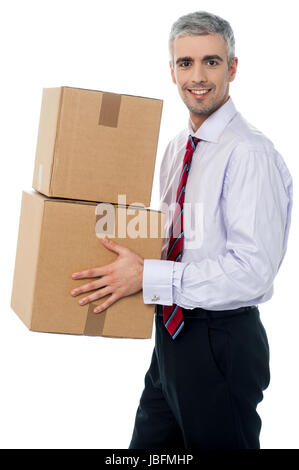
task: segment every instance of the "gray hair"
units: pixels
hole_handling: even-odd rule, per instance
[[[172,26],[169,38],[169,51],[171,60],[173,64],[173,40],[179,37],[192,35],[196,35],[219,34],[225,41],[227,46],[228,62],[229,68],[235,56],[235,43],[234,34],[229,22],[218,16],[204,11],[197,11],[180,17]]]

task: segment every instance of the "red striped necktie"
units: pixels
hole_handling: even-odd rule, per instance
[[[183,241],[184,237],[183,232],[183,207],[185,196],[185,191],[189,170],[191,165],[192,157],[199,139],[190,135],[187,142],[186,149],[178,186],[175,209],[169,234],[170,237],[168,247],[167,260],[172,260],[177,262],[181,261],[183,249]],[[180,306],[173,304],[172,306],[163,306],[163,321],[165,326],[174,340],[183,327],[184,323],[182,309]]]

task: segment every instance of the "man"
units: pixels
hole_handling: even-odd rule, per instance
[[[96,311],[103,311],[119,298],[143,290],[144,303],[156,303],[156,340],[150,367],[145,377],[145,385],[137,412],[130,449],[203,448],[252,449],[260,447],[259,439],[261,420],[256,410],[270,381],[269,364],[269,346],[257,305],[270,299],[273,294],[273,282],[286,252],[292,205],[292,178],[282,158],[269,139],[246,121],[236,109],[229,93],[229,85],[236,76],[238,60],[235,56],[233,32],[228,22],[215,15],[200,11],[179,18],[173,25],[170,36],[171,76],[190,115],[187,128],[176,136],[166,148],[160,171],[160,185],[161,207],[176,206],[167,222],[161,260],[143,260],[140,256],[108,239],[102,240],[106,247],[119,255],[115,263],[76,274],[73,278],[102,277],[77,289],[75,293],[94,291],[85,298],[85,303],[112,294]]]

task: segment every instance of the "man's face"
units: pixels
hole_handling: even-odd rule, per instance
[[[190,112],[190,117],[197,130],[206,118],[226,102],[229,96],[229,84],[235,77],[237,67],[238,59],[234,58],[233,64],[228,69],[228,61],[226,44],[224,40],[221,36],[208,34],[203,36],[188,36],[176,38],[173,42],[173,64],[170,62],[171,73],[173,82],[177,85],[179,93],[182,99]],[[202,91],[212,90],[207,93],[199,94]]]

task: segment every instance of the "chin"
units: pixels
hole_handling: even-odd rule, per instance
[[[187,107],[192,114],[201,116],[204,115],[211,113],[216,108],[215,103],[202,103],[195,107],[189,104],[190,103],[185,103]]]

